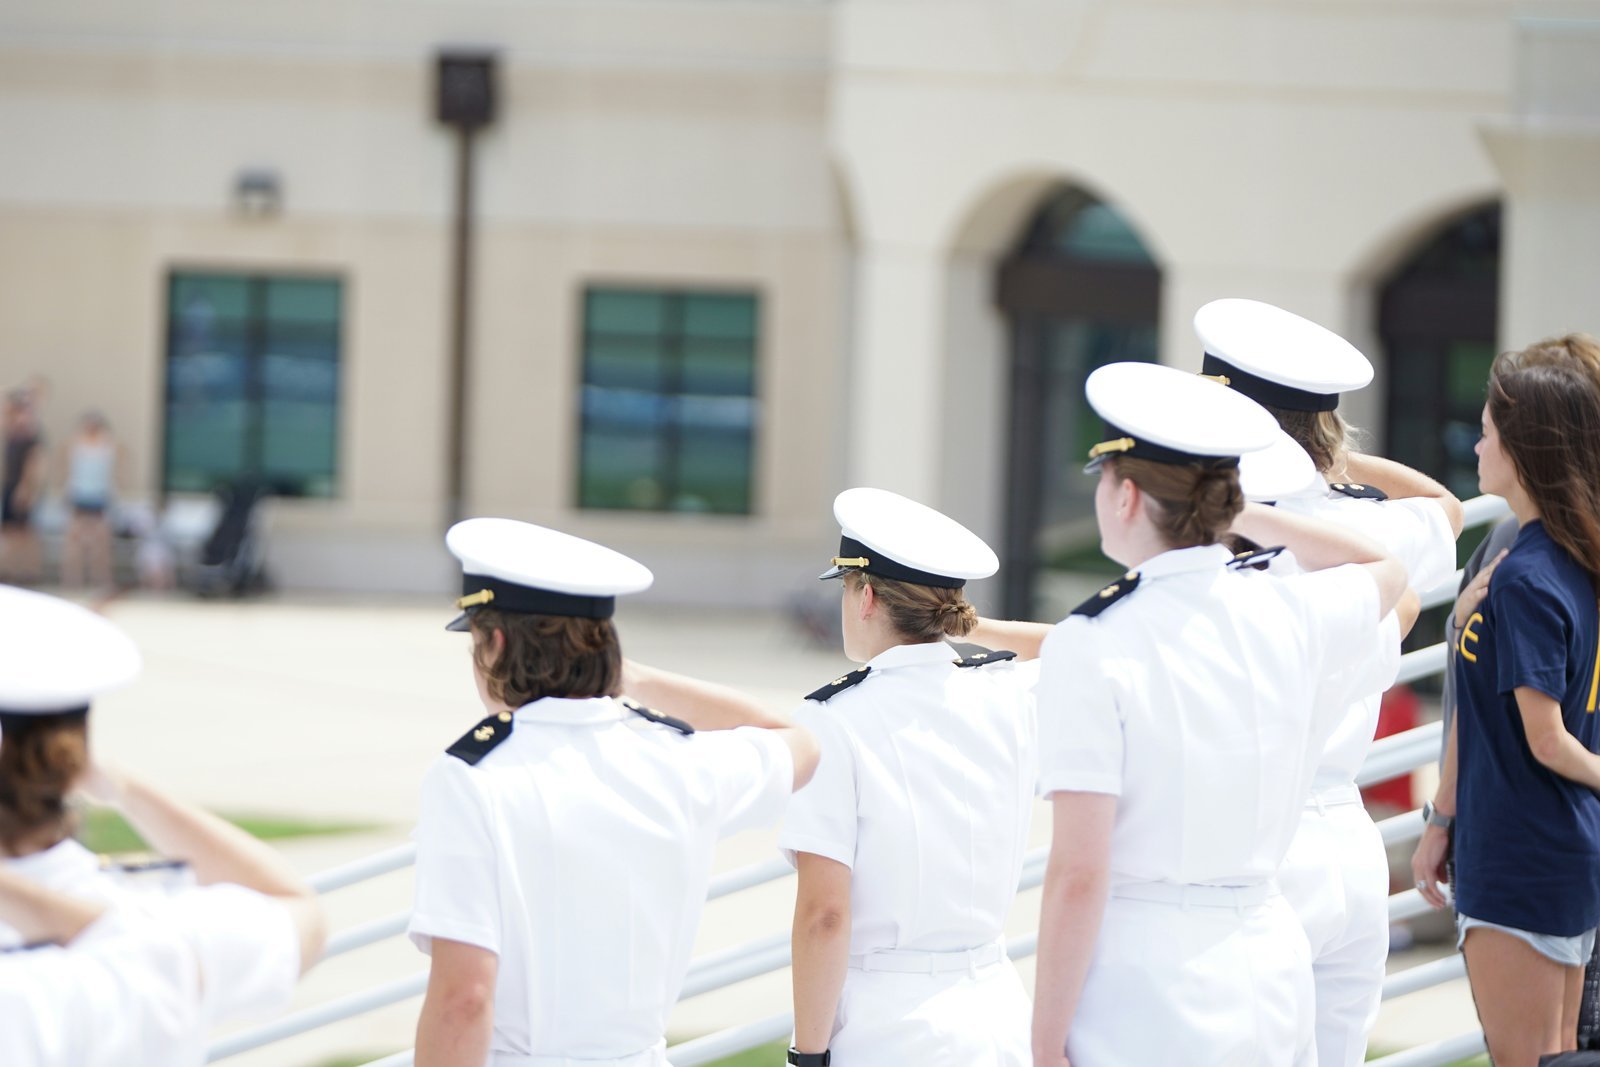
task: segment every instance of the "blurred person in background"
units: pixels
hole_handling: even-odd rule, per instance
[[[664,1067],[666,1022],[684,983],[718,840],[740,830],[774,823],[817,765],[816,742],[804,729],[738,729],[708,734],[621,697],[624,661],[612,618],[617,595],[647,589],[653,577],[643,565],[609,549],[553,530],[504,519],[471,519],[451,527],[446,546],[462,563],[464,592],[449,630],[468,633],[475,693],[488,715],[440,755],[423,780],[417,841],[416,896],[408,934],[432,960],[417,1030],[416,1067],[517,1067],[580,1062],[598,1067]]]
[[[1042,902],[1033,1028],[1035,1067],[1164,1064],[1285,1065],[1315,1063],[1311,958],[1304,930],[1273,880],[1299,824],[1300,810],[1324,746],[1355,697],[1384,687],[1399,666],[1398,636],[1385,621],[1407,593],[1404,567],[1371,542],[1347,531],[1243,501],[1238,457],[1268,446],[1278,435],[1272,417],[1251,399],[1175,369],[1147,364],[1115,364],[1094,371],[1085,387],[1089,404],[1106,422],[1106,439],[1089,452],[1103,552],[1130,571],[1084,603],[1052,631],[1041,652],[1039,791],[1053,802],[1053,831]],[[1277,571],[1279,548],[1236,556],[1223,543],[1230,535],[1291,550]]]
[[[1483,596],[1460,626],[1454,670],[1457,705],[1437,793],[1413,862],[1419,890],[1434,907],[1444,907],[1445,862],[1453,834],[1459,940],[1489,1051],[1498,1067],[1535,1067],[1541,1055],[1574,1048],[1584,966],[1592,954],[1600,909],[1600,731],[1595,715],[1600,678],[1600,391],[1593,369],[1600,361],[1595,339],[1570,334],[1498,356],[1491,373],[1478,452],[1481,491],[1505,497],[1520,526],[1510,550],[1475,579]]]
[[[0,580],[31,584],[40,581],[42,565],[40,542],[33,525],[33,511],[44,491],[46,475],[46,455],[33,400],[28,390],[15,390],[8,394],[4,402],[3,423],[4,442],[3,468],[0,472]]]
[[[114,501],[120,466],[120,451],[105,417],[100,412],[90,411],[81,416],[76,434],[63,449],[64,494],[71,513],[63,542],[60,568],[62,584],[68,587],[81,586],[86,572],[92,589],[109,590],[113,585],[111,509]]]
[[[1226,299],[1205,304],[1194,316],[1194,328],[1206,351],[1204,372],[1266,407],[1288,437],[1309,455],[1319,477],[1310,489],[1275,501],[1280,510],[1345,527],[1369,538],[1405,566],[1411,588],[1429,590],[1452,576],[1463,513],[1460,502],[1438,482],[1399,463],[1354,451],[1351,431],[1337,410],[1341,394],[1365,387],[1374,377],[1369,360],[1345,339],[1315,323],[1274,306],[1250,300]],[[1321,755],[1294,839],[1278,873],[1278,884],[1303,924],[1313,953],[1318,1067],[1355,1067],[1366,1059],[1367,1036],[1377,1017],[1389,948],[1389,863],[1381,834],[1363,804],[1355,779],[1378,729],[1382,689],[1358,695]]]
[[[213,1021],[283,1009],[300,975],[321,955],[324,919],[315,897],[275,851],[223,820],[176,800],[147,780],[94,763],[87,743],[89,705],[97,696],[134,678],[140,657],[128,637],[105,619],[57,598],[0,586],[0,867],[11,877],[122,914],[115,926],[141,926],[171,940],[160,958],[183,965],[160,976],[136,973],[143,965],[107,949],[115,973],[87,982],[65,1001],[51,994],[47,980],[60,957],[22,952],[7,973],[28,995],[0,1000],[1,1063],[14,1064],[200,1064],[207,1030]],[[170,859],[146,871],[108,866],[71,837],[77,821],[69,799],[76,788],[121,812],[152,848]],[[82,1028],[85,1020],[114,1017],[126,1007],[124,996],[145,997],[134,1009],[147,1014],[102,1028]],[[0,951],[34,940],[37,932],[0,920]],[[19,1051],[7,1042],[40,1041]]]

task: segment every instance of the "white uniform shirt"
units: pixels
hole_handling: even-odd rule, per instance
[[[423,780],[411,938],[426,952],[435,936],[476,946],[498,954],[492,1047],[497,1052],[589,1059],[623,1058],[659,1045],[687,969],[718,838],[737,831],[778,821],[792,787],[793,765],[786,743],[771,731],[749,728],[687,736],[647,721],[611,698],[569,699],[545,698],[516,710],[512,734],[474,766],[448,755],[439,757]]]
[[[1228,568],[1229,551],[1216,545],[1168,551],[1144,563],[1138,588],[1094,618],[1073,615],[1057,626],[1044,643],[1039,691],[1041,792],[1085,791],[1119,796],[1110,861],[1113,884],[1154,881],[1245,886],[1273,876],[1297,826],[1312,769],[1342,706],[1314,699],[1324,686],[1350,697],[1370,690],[1380,635],[1377,586],[1361,568],[1343,567],[1291,576]]]
[[[1277,505],[1285,511],[1342,526],[1375,540],[1405,566],[1411,586],[1421,594],[1449,579],[1455,573],[1455,539],[1442,506],[1436,500],[1419,498],[1392,499],[1383,501],[1355,498],[1329,489],[1324,495],[1283,500]],[[1316,770],[1312,791],[1348,786],[1365,759],[1377,729],[1383,691],[1393,682],[1392,672],[1381,686],[1359,697],[1332,735]],[[1397,620],[1393,625],[1393,648],[1398,656],[1399,638]]]
[[[197,1067],[205,1061],[209,1028],[219,1021],[285,1010],[299,975],[298,936],[286,908],[262,895],[233,885],[213,885],[116,905],[69,946],[0,952],[0,1064],[14,1067]]]
[[[851,866],[851,954],[887,949],[941,952],[978,947],[999,938],[1017,887],[1026,844],[1036,766],[1036,723],[1031,692],[1037,676],[1036,665],[1004,661],[988,666],[956,668],[958,653],[943,641],[892,647],[870,661],[866,679],[822,703],[808,703],[795,718],[816,733],[823,753],[815,776],[794,798],[785,817],[779,843],[793,863],[796,851],[818,855]]]

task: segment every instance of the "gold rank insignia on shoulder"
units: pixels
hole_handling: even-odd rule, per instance
[[[805,699],[825,702],[837,694],[861,683],[871,671],[871,667],[863,667],[838,678],[816,690],[806,695]]]
[[[1387,494],[1378,488],[1356,483],[1333,483],[1328,487],[1334,492],[1354,498],[1381,501],[1388,500]]]
[[[1138,571],[1129,571],[1120,578],[1109,584],[1081,603],[1070,614],[1075,616],[1094,617],[1133,592],[1140,583],[1141,577]]]
[[[628,710],[652,723],[668,727],[686,736],[694,733],[695,729],[692,725],[680,719],[655,711],[628,697],[622,697],[618,701]]]
[[[446,750],[447,754],[474,766],[496,747],[511,736],[513,729],[513,717],[511,713],[503,711],[482,719],[479,724],[459,738]]]
[[[1007,650],[981,650],[952,661],[958,668],[972,668],[1015,659],[1017,653]]]
[[[1268,548],[1259,548],[1238,553],[1228,562],[1228,567],[1235,570],[1248,568],[1259,570],[1267,570],[1271,560],[1287,550],[1285,546],[1276,546]]]

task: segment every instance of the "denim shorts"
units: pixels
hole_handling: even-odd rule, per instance
[[[1573,936],[1558,936],[1523,930],[1458,914],[1457,920],[1458,934],[1457,949],[1461,948],[1468,930],[1477,927],[1500,930],[1521,940],[1545,957],[1561,965],[1571,967],[1583,967],[1587,965],[1593,951],[1597,931],[1590,930],[1582,934]]]

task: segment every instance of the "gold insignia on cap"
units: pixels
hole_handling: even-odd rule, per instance
[[[463,596],[456,601],[456,609],[464,610],[470,607],[491,603],[495,598],[495,592],[490,589],[484,589],[472,594]]]
[[[1126,452],[1134,448],[1136,443],[1132,437],[1123,437],[1095,444],[1088,452],[1088,458],[1092,460],[1106,454]]]
[[[1226,375],[1220,375],[1198,374],[1199,377],[1218,383],[1224,386],[1231,386],[1231,379]]]
[[[494,736],[495,732],[494,727],[487,725],[483,725],[473,731],[473,736],[476,741],[481,742],[486,742]]]
[[[832,566],[853,567],[865,567],[869,565],[870,561],[868,557],[832,557]]]

